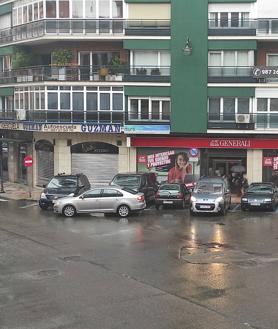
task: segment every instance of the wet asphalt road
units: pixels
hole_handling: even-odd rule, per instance
[[[132,216],[126,220],[100,215],[89,215],[68,219],[54,215],[51,211],[43,212],[33,203],[2,201],[0,205],[0,329],[7,329],[188,329],[278,329],[278,213],[264,212],[252,212],[242,213],[235,208],[225,216],[204,216],[190,217],[188,210],[177,210],[169,209],[161,211],[149,209],[139,216]]]

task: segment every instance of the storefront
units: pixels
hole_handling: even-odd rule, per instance
[[[175,159],[178,153],[186,153],[191,169],[190,173],[195,174],[198,176],[208,175],[212,176],[216,175],[230,177],[246,174],[249,182],[278,180],[278,139],[248,138],[201,138],[179,137],[130,137],[130,146],[136,148],[137,157],[136,162],[138,171],[153,171],[157,173],[160,181],[167,181],[168,174],[171,169],[176,166]]]

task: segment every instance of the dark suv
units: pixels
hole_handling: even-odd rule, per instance
[[[44,185],[44,190],[41,194],[39,202],[40,209],[46,210],[48,207],[53,206],[53,200],[56,199],[67,196],[70,194],[78,195],[90,189],[90,184],[88,179],[86,175],[81,173],[79,174],[66,175],[64,174],[59,174],[53,177],[45,187]]]
[[[138,192],[144,193],[146,203],[149,203],[154,202],[155,198],[155,193],[157,192],[159,185],[157,181],[156,174],[154,173],[143,173],[137,172],[135,173],[122,173],[115,175],[111,182],[110,181],[110,185],[116,185],[122,187],[127,187],[132,189]]]

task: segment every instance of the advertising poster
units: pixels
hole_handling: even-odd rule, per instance
[[[143,172],[154,172],[157,174],[157,178],[159,182],[180,183],[185,183],[189,180],[197,180],[200,175],[200,154],[199,150],[195,149],[178,149],[174,148],[170,149],[166,148],[137,148],[137,170]]]

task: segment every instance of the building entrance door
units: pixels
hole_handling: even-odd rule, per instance
[[[226,175],[227,177],[231,175],[232,173],[232,172],[231,168],[236,165],[243,165],[242,160],[240,159],[217,159],[213,159],[212,163],[213,165],[212,170],[213,168],[213,174],[217,175],[218,172],[221,176]]]

